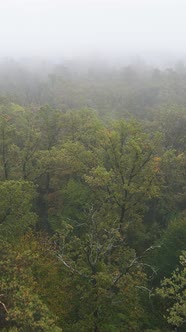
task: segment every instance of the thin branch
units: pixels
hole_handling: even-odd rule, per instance
[[[76,269],[75,269],[71,266],[63,259],[62,255],[59,254],[58,257],[59,259],[64,265],[66,267],[70,270],[71,270],[71,272],[75,273],[81,276],[82,277],[88,278],[88,276],[83,274]]]
[[[150,267],[150,265],[143,263],[139,263],[139,259],[140,261],[145,255],[148,251],[153,250],[157,248],[161,248],[160,247],[159,245],[155,246],[151,246],[144,251],[142,255],[134,258],[130,264],[125,270],[121,272],[113,282],[112,287],[116,285],[118,282],[123,276],[124,275],[129,272],[129,271],[135,264],[139,264],[141,265]],[[151,266],[152,271],[156,273],[155,270],[154,271],[152,267]]]
[[[8,312],[8,310],[5,304],[1,301],[0,302],[0,303],[4,309],[7,314]]]

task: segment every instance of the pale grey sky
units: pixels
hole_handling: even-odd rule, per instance
[[[71,57],[82,55],[97,54],[103,56],[107,53],[115,55],[137,53],[142,54],[147,53],[155,55],[162,52],[167,54],[172,53],[186,53],[186,0],[0,0],[0,56],[28,55],[55,56],[62,55]]]

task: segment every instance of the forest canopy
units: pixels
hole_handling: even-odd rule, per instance
[[[4,60],[0,65],[0,252],[0,331],[103,332],[153,332],[186,331],[186,296],[185,292],[186,278],[185,270],[186,216],[186,130],[186,67],[181,62],[173,68],[162,69],[145,66],[127,65],[119,68],[90,66],[81,68],[64,64],[40,66],[32,70],[13,60]]]

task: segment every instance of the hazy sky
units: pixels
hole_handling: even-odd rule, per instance
[[[186,0],[0,0],[0,56],[28,55],[53,55],[62,55],[67,56],[96,54],[104,56],[107,53],[117,55],[127,53],[127,54],[136,53],[142,54],[147,53],[155,55],[161,53],[186,53]]]

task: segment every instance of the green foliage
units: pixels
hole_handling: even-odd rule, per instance
[[[160,246],[156,250],[151,252],[148,261],[154,267],[157,272],[154,282],[156,283],[165,276],[168,277],[172,273],[174,269],[178,267],[179,261],[179,257],[181,253],[185,248],[186,234],[186,220],[184,216],[180,216],[180,217],[173,220],[172,221],[169,226],[166,230],[162,235],[161,240],[156,243]]]
[[[167,299],[166,305],[167,307],[167,320],[169,324],[179,327],[185,324],[186,314],[186,252],[183,252],[181,256],[180,257],[180,263],[182,267],[181,269],[176,269],[172,274],[170,278],[165,278],[161,283],[161,288],[157,289],[156,292],[157,294],[166,300]]]
[[[69,111],[65,114],[63,116],[62,120],[63,120],[62,124],[63,136],[62,140],[65,141],[80,142],[88,149],[90,149],[94,147],[96,143],[97,139],[97,133],[102,126],[101,123],[96,114],[96,112],[90,109],[83,109],[81,110],[77,110]]]
[[[61,129],[61,113],[48,105],[41,107],[36,114],[36,117],[37,125],[39,129],[41,135],[40,148],[43,149],[49,150],[59,142],[60,135]]]
[[[71,299],[73,305],[68,315],[65,320],[64,329],[68,331],[85,331],[86,329],[92,331],[96,328],[101,331],[108,331],[108,329],[123,331],[123,325],[127,331],[138,330],[139,325],[138,321],[142,316],[143,310],[140,305],[138,286],[145,285],[145,277],[134,251],[122,243],[116,221],[114,224],[112,220],[104,217],[101,211],[90,210],[87,218],[80,222],[72,220],[61,224],[61,233],[58,233],[59,253],[59,258],[61,262],[66,270],[65,274],[71,289],[74,289]]]
[[[149,71],[145,77],[132,68],[126,68],[107,77],[92,71],[89,79],[77,77],[75,81],[61,67],[59,72],[51,75],[43,82],[27,91],[27,98],[25,94],[25,87],[17,87],[18,94],[24,105],[30,100],[34,100],[32,105],[24,108],[0,97],[0,231],[0,271],[0,327],[2,331],[45,331],[88,332],[116,332],[169,331],[168,325],[177,326],[184,332],[185,306],[185,255],[182,268],[178,269],[180,253],[185,250],[186,228],[184,215],[185,203],[185,110],[181,107],[166,107],[161,105],[174,99],[185,105],[185,99],[175,82],[180,74],[173,71]],[[157,296],[152,296],[152,289],[158,287]],[[27,231],[34,228],[38,231],[35,235]],[[167,322],[162,318],[162,313],[167,313]],[[120,121],[107,121],[115,116]],[[141,121],[132,119],[135,114]],[[73,109],[77,104],[80,110]],[[155,104],[158,110],[152,110]],[[176,95],[171,85],[177,90]],[[98,113],[90,108],[96,108]]]
[[[101,136],[99,146],[95,152],[99,154],[100,158],[99,164],[91,169],[88,175],[85,175],[85,180],[93,190],[97,190],[97,194],[105,209],[105,203],[108,202],[107,209],[112,209],[117,213],[120,224],[121,232],[123,232],[125,228],[131,221],[142,217],[147,207],[146,202],[152,198],[158,196],[160,192],[160,188],[158,175],[159,171],[156,158],[157,148],[159,138],[150,139],[147,134],[143,134],[141,127],[134,122],[122,122],[114,124],[111,129],[105,129]]]
[[[62,330],[55,325],[56,319],[55,315],[51,312],[38,293],[38,283],[36,278],[33,273],[37,265],[41,255],[36,246],[37,242],[34,243],[33,239],[29,236],[21,239],[21,244],[16,244],[11,246],[7,245],[5,251],[5,246],[1,252],[1,261],[0,265],[1,273],[0,283],[1,297],[1,306],[0,311],[4,321],[4,325],[11,329],[12,325],[20,331],[60,331]],[[30,243],[27,241],[33,241]]]
[[[36,197],[35,186],[31,182],[23,181],[15,181],[12,180],[8,181],[0,182],[0,194],[1,198],[0,205],[0,219],[1,235],[1,239],[7,238],[10,240],[11,238],[14,239],[18,236],[22,235],[28,228],[30,226],[34,225],[37,219],[36,214],[31,211],[34,198]]]
[[[185,132],[186,120],[185,108],[169,107],[169,109],[162,109],[157,113],[155,117],[158,124],[159,130],[163,133],[164,137],[164,138],[163,142],[166,149],[174,149],[178,152],[176,153],[178,154],[185,151],[186,147],[186,136]]]

